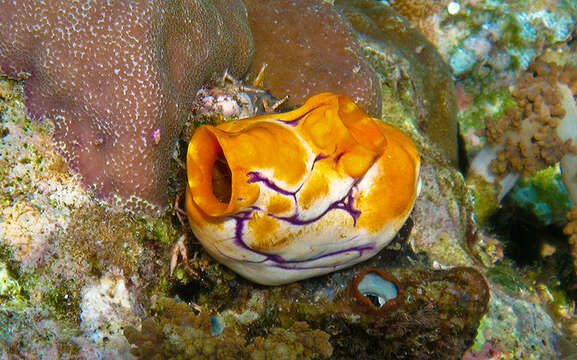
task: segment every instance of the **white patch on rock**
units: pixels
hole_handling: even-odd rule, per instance
[[[112,348],[129,350],[129,346],[122,332],[125,327],[130,325],[134,326],[139,322],[134,310],[132,295],[126,287],[123,277],[117,276],[103,276],[98,282],[86,286],[82,292],[82,300],[80,305],[81,311],[81,328],[92,341],[100,345],[105,345]]]

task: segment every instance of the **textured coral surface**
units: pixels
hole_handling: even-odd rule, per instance
[[[140,332],[132,327],[127,328],[125,335],[133,346],[132,353],[139,359],[284,359],[330,359],[333,349],[329,341],[329,335],[321,330],[311,329],[306,322],[295,322],[289,327],[272,327],[260,336],[254,336],[255,332],[247,331],[251,327],[246,327],[239,323],[235,324],[236,329],[230,324],[219,331],[214,331],[221,320],[205,311],[196,314],[186,303],[169,298],[159,298],[154,306],[154,316],[144,320]]]
[[[129,203],[144,199],[152,206],[166,205],[167,166],[174,143],[196,91],[206,81],[228,68],[232,73],[241,74],[247,69],[252,53],[252,43],[244,6],[240,0],[199,1],[103,2],[39,1],[0,2],[0,73],[26,79],[26,104],[33,118],[51,117],[56,123],[55,137],[73,167],[80,171],[86,184],[94,185],[96,193],[103,198],[119,197],[118,202]],[[146,204],[132,204],[133,208]]]
[[[381,98],[379,81],[370,64],[362,55],[354,33],[349,23],[329,4],[322,0],[299,0],[295,1],[275,0],[270,1],[254,0],[245,0],[249,15],[250,26],[253,33],[255,44],[255,55],[251,72],[257,73],[263,63],[267,63],[263,86],[275,96],[282,97],[289,94],[289,104],[300,105],[309,97],[317,93],[327,91],[346,94],[364,110],[373,116],[380,117],[381,109]]]

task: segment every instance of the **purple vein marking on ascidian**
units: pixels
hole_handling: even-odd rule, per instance
[[[258,261],[242,259],[238,259],[228,255],[226,255],[219,251],[221,255],[233,260],[245,263],[256,263],[273,262],[275,267],[290,270],[305,270],[329,268],[337,269],[344,266],[363,256],[365,251],[371,251],[375,250],[375,244],[374,242],[345,249],[333,251],[328,253],[322,253],[314,257],[302,260],[287,260],[279,255],[270,255],[250,248],[243,240],[243,233],[244,223],[250,219],[254,211],[260,209],[254,208],[231,217],[236,220],[235,244],[249,251],[264,257],[263,259]],[[349,259],[345,262],[335,265],[306,266],[305,264],[313,262],[324,258],[336,256],[349,252],[357,252],[357,256]],[[346,240],[349,241],[354,240],[356,236]]]
[[[301,189],[303,184],[294,192],[289,191],[282,188],[258,172],[250,172],[246,174],[249,176],[249,183],[261,182],[270,189],[283,195],[289,196],[293,197],[296,205],[296,209],[294,214],[290,216],[278,216],[270,213],[267,215],[280,220],[285,221],[295,225],[306,225],[315,222],[324,216],[330,211],[336,209],[343,210],[350,214],[353,220],[353,226],[356,226],[357,219],[361,216],[361,211],[355,208],[354,209],[355,194],[357,190],[357,184],[363,178],[357,178],[345,196],[339,200],[333,203],[321,214],[318,217],[306,220],[299,219],[298,203],[296,195]],[[321,153],[316,156],[312,166],[314,168],[315,163],[320,160],[327,158],[328,156]]]
[[[261,210],[257,207],[251,206],[249,210],[238,213],[229,217],[235,220],[235,230],[234,243],[238,246],[248,251],[265,257],[259,261],[247,260],[239,259],[225,254],[218,249],[217,250],[222,256],[236,261],[248,263],[261,263],[265,262],[269,260],[270,255],[253,249],[246,244],[243,239],[243,231],[245,223],[250,220],[254,211]]]
[[[320,107],[325,105],[321,104],[311,109],[304,114],[297,118],[293,120],[288,121],[277,119],[273,119],[287,125],[294,127],[298,126],[301,120],[305,117],[311,112],[316,109]]]
[[[280,187],[280,186],[276,184],[272,181],[264,176],[258,172],[254,171],[247,173],[249,179],[246,183],[251,183],[262,182],[265,186],[278,193],[282,195],[289,196],[293,199],[295,206],[295,216],[298,215],[298,204],[297,200],[296,195],[300,190],[304,184],[302,184],[294,191],[289,191]]]
[[[249,179],[246,183],[251,183],[262,182],[265,186],[278,193],[282,195],[289,196],[294,196],[299,192],[303,185],[302,183],[297,190],[292,192],[284,189],[279,186],[269,179],[264,176],[260,173],[256,171],[252,171],[247,173]]]
[[[270,260],[276,263],[274,266],[279,268],[293,270],[319,269],[326,268],[337,268],[345,266],[350,263],[359,258],[362,257],[365,251],[371,251],[375,250],[375,243],[371,241],[371,243],[331,252],[319,255],[315,257],[303,260],[287,260],[277,255],[270,256],[269,260]],[[306,266],[307,263],[310,263],[324,258],[336,256],[348,252],[356,252],[357,256],[353,257],[342,263],[334,265],[328,265]],[[348,239],[349,240],[355,239],[354,238]]]
[[[332,268],[334,269],[346,266],[355,260],[363,256],[365,251],[372,251],[376,248],[374,243],[369,243],[369,244],[352,247],[323,254],[312,258],[301,260],[286,260],[278,255],[270,255],[266,260],[274,262],[274,266],[278,268],[290,270],[304,270],[315,269]],[[355,252],[358,254],[354,257],[349,259],[345,262],[333,265],[316,265],[318,266],[311,265],[307,266],[306,264],[325,258],[337,256],[349,252]]]
[[[336,155],[333,160],[335,163],[339,163],[338,162],[344,154],[344,152],[340,152],[337,156]]]
[[[244,242],[242,238],[244,225],[246,221],[250,220],[255,209],[252,209],[247,211],[241,212],[232,216],[232,218],[236,221],[235,228],[235,244],[247,250],[258,253],[261,253],[252,249]]]
[[[294,225],[307,225],[311,223],[315,222],[326,215],[329,211],[337,209],[343,210],[350,214],[353,220],[353,227],[355,227],[357,221],[361,214],[361,211],[355,208],[354,208],[353,204],[355,199],[353,192],[357,190],[356,182],[345,196],[339,200],[334,202],[322,213],[317,217],[305,220],[299,219],[298,214],[288,217],[283,217],[271,214],[268,215],[277,219],[288,222]]]
[[[271,255],[251,248],[243,241],[243,230],[246,222],[250,220],[254,211],[263,211],[258,207],[254,206],[250,206],[248,210],[230,216],[235,222],[235,232],[234,241],[236,245],[250,252],[263,256],[264,258],[258,261],[253,260],[239,259],[226,255],[219,251],[221,255],[233,260],[246,263],[263,263],[269,261],[275,263],[274,267],[290,270],[298,270],[331,268],[335,269],[341,267],[362,256],[365,251],[371,251],[375,249],[375,243],[371,243],[342,250],[326,253],[322,253],[312,258],[301,260],[287,260],[279,255]],[[351,188],[344,197],[339,200],[334,202],[319,216],[313,219],[305,220],[299,219],[298,202],[296,196],[304,184],[301,184],[297,190],[291,191],[284,189],[257,171],[247,173],[249,178],[247,182],[252,183],[261,182],[267,187],[276,192],[283,195],[292,197],[296,206],[295,213],[289,217],[281,217],[268,213],[267,215],[282,221],[285,221],[295,225],[305,225],[317,221],[330,211],[336,209],[340,209],[345,211],[350,214],[353,219],[353,226],[356,226],[356,222],[362,212],[353,206],[357,189],[357,185],[361,178],[355,180]],[[309,263],[320,259],[339,255],[348,252],[358,252],[357,256],[343,263],[335,265],[311,266],[296,265]],[[311,168],[311,172],[313,170],[316,162],[330,157],[322,153],[316,155]],[[353,240],[356,236],[346,240],[349,241]]]
[[[296,195],[301,189],[304,183],[299,186],[297,190],[291,191],[284,189],[257,171],[247,172],[248,179],[247,183],[251,183],[262,182],[265,186],[274,191],[282,195],[289,196],[293,198],[295,205],[295,214],[292,215],[298,218],[299,209],[297,200]],[[326,158],[330,157],[322,152],[316,155],[310,170],[312,172],[316,163],[317,162]],[[269,214],[270,217],[274,215]]]
[[[276,184],[271,180],[267,178],[258,171],[252,171],[247,173],[248,179],[247,183],[252,183],[261,182],[265,184],[270,189],[283,195],[289,196],[293,196],[297,194],[300,190],[304,184],[301,184],[296,191],[292,191],[286,190],[282,188]],[[319,161],[330,157],[322,152],[316,155],[310,170],[312,172],[317,161]]]
[[[329,156],[321,152],[322,153],[317,154],[314,160],[311,168],[311,172],[313,171],[316,163],[321,160],[328,158]]]

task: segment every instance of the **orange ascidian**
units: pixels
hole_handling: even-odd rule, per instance
[[[414,142],[396,127],[370,117],[346,96],[329,93],[321,93],[308,99],[302,107],[286,113],[265,115],[222,123],[217,126],[202,126],[192,135],[187,152],[187,171],[186,208],[192,231],[210,255],[245,278],[264,285],[278,285],[328,273],[356,264],[373,256],[391,241],[411,212],[418,191],[420,158]]]

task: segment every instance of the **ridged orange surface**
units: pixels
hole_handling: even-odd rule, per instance
[[[283,114],[271,114],[199,128],[190,140],[187,157],[188,180],[186,206],[193,231],[210,254],[245,277],[262,284],[279,284],[326,273],[361,261],[373,255],[390,241],[409,215],[416,197],[419,168],[419,154],[412,140],[399,129],[367,115],[346,96],[329,93],[322,93],[312,97],[300,108]]]

